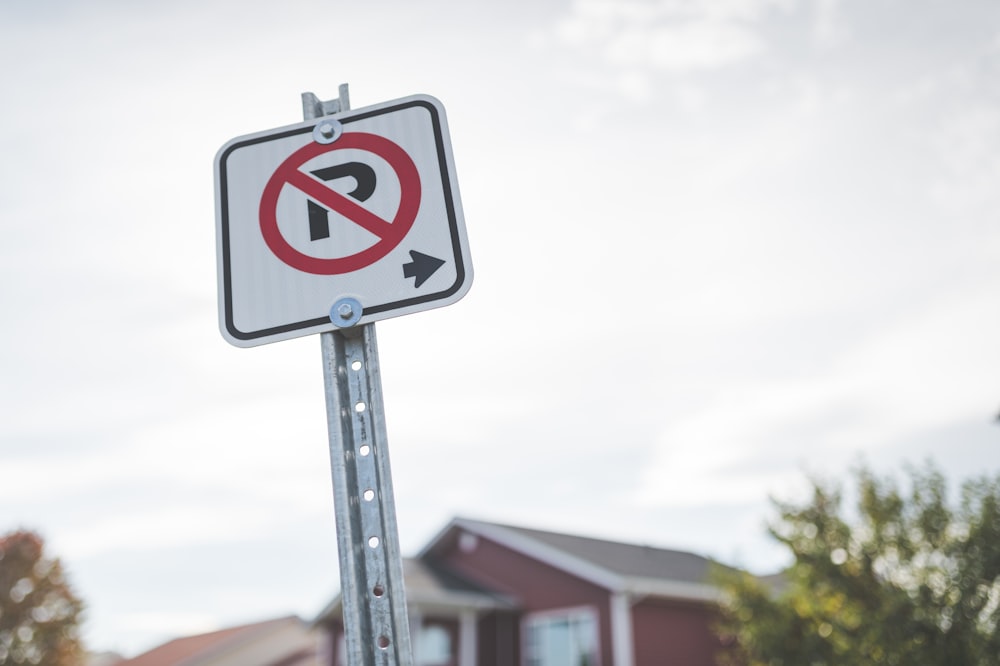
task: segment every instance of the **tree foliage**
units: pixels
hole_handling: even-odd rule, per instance
[[[75,666],[82,663],[83,651],[76,631],[83,604],[74,594],[67,583],[59,560],[45,557],[43,540],[37,534],[27,531],[15,531],[0,537],[0,666],[16,664],[41,664],[45,666]]]
[[[824,666],[854,664],[1000,666],[1000,477],[973,479],[962,484],[957,502],[949,500],[945,477],[930,464],[924,470],[910,469],[906,492],[891,478],[878,478],[866,467],[856,471],[857,503],[850,519],[844,516],[841,487],[813,481],[811,500],[801,505],[775,502],[779,517],[770,527],[770,534],[791,551],[793,563],[776,584],[735,572],[720,574],[725,599],[720,632],[736,644],[736,652],[726,657],[727,662],[752,666]]]

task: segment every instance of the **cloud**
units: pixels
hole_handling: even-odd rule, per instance
[[[750,386],[722,391],[708,406],[670,424],[664,429],[656,443],[651,463],[643,472],[634,500],[641,506],[696,506],[759,501],[770,490],[794,486],[800,474],[799,467],[806,455],[803,451],[790,454],[784,442],[774,435],[780,430],[810,431],[818,420],[824,420],[836,402],[843,400],[843,388],[833,383],[822,385],[788,382]]]
[[[693,21],[677,26],[664,26],[650,32],[645,50],[647,60],[655,67],[670,70],[710,69],[745,60],[765,50],[766,46],[761,37],[754,31],[742,25],[728,22]]]
[[[838,10],[842,0],[815,0],[816,11],[813,18],[813,30],[817,43],[821,46],[830,47],[838,45],[847,39],[848,33]]]
[[[623,2],[587,1],[574,3],[572,13],[557,23],[555,33],[558,40],[572,47],[596,51],[611,64],[619,66],[643,66],[672,71],[690,71],[716,68],[745,60],[765,50],[766,44],[751,22],[775,3],[764,0],[737,0],[718,3],[692,2]]]
[[[202,505],[189,499],[170,506],[144,507],[140,510],[125,508],[113,514],[108,514],[62,532],[54,543],[59,552],[78,560],[121,550],[146,552],[170,548],[181,548],[248,538],[259,533],[262,525],[262,516],[256,512],[241,511],[219,504]]]
[[[1000,183],[1000,157],[995,148],[1000,142],[1000,110],[994,105],[979,103],[960,110],[946,119],[932,140],[944,172],[932,186],[931,194],[935,202],[946,210],[962,213],[981,208],[996,201],[997,183]]]
[[[801,487],[803,471],[844,470],[860,452],[919,438],[920,433],[945,430],[961,423],[990,421],[995,408],[998,387],[993,369],[1000,366],[1000,347],[984,357],[991,340],[1000,339],[1000,322],[983,316],[996,300],[993,288],[984,288],[961,297],[917,308],[871,336],[856,338],[827,371],[807,378],[728,386],[695,411],[665,426],[656,443],[652,462],[645,472],[634,499],[642,506],[697,506],[706,504],[752,502],[768,494],[784,495]],[[954,454],[955,449],[935,451],[938,457]]]

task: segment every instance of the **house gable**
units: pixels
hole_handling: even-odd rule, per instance
[[[433,561],[511,599],[521,611],[521,651],[529,648],[533,628],[544,627],[549,613],[560,623],[579,622],[596,626],[598,662],[603,666],[641,666],[666,663],[711,664],[719,644],[711,631],[718,592],[707,580],[714,564],[706,558],[686,552],[650,547],[456,518],[419,555],[424,561]],[[661,621],[669,623],[669,631],[660,626]]]
[[[444,553],[457,549],[472,552],[472,542],[469,536],[486,540],[529,559],[539,562],[605,589],[612,590],[621,587],[623,583],[622,577],[603,567],[594,564],[515,529],[505,526],[479,521],[457,518],[450,523],[419,555],[423,559],[440,557]]]
[[[459,528],[420,556],[424,560],[431,560],[510,599],[521,612],[519,653],[526,648],[531,635],[528,627],[544,627],[550,622],[583,622],[594,632],[599,663],[609,666],[616,663],[613,618],[610,585],[621,585],[622,581],[596,567],[567,558],[549,548],[487,528],[473,532]]]
[[[478,533],[475,542],[466,539],[463,546],[457,542],[421,554],[421,560],[430,560],[510,599],[521,610],[527,612],[559,607],[606,603],[609,588],[571,568],[556,566],[546,559],[520,548],[512,548],[509,543]]]
[[[688,552],[657,548],[491,523],[456,517],[422,552],[420,558],[436,558],[461,547],[462,542],[471,543],[469,537],[482,538],[611,592],[619,592],[635,596],[652,595],[702,602],[718,601],[718,591],[708,580],[714,563],[706,558]]]

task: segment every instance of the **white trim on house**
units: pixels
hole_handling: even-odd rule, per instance
[[[553,619],[572,619],[587,618],[593,631],[593,650],[594,662],[592,666],[601,666],[601,613],[598,607],[591,605],[582,605],[580,606],[553,608],[525,613],[520,619],[520,629],[521,657],[520,662],[522,666],[528,663],[531,657],[528,643],[532,633],[529,628],[533,624]]]
[[[610,617],[612,644],[612,653],[615,666],[634,666],[633,638],[633,628],[631,610],[631,601],[629,595],[621,592],[615,592],[610,595]]]
[[[411,591],[407,589],[407,606],[419,606],[429,609],[445,609],[449,610],[471,608],[478,610],[508,609],[513,607],[513,602],[505,599],[487,597],[483,594],[453,591],[443,592]]]
[[[458,666],[476,666],[478,653],[477,632],[477,613],[470,611],[463,611],[460,616],[459,623],[459,643]]]
[[[711,585],[705,584],[666,580],[655,578],[629,577],[621,590],[636,596],[652,595],[677,599],[710,602],[720,602],[722,597],[719,589]]]

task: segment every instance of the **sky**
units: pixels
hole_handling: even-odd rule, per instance
[[[339,589],[319,338],[312,336],[241,350],[223,341],[217,321],[213,159],[233,137],[300,122],[303,91],[331,100],[346,82],[354,109],[416,94],[434,95],[446,107],[476,279],[459,303],[376,323],[400,542],[411,556],[457,516],[688,550],[769,574],[788,560],[765,533],[774,498],[801,498],[811,476],[843,482],[860,463],[891,476],[930,459],[954,482],[1000,471],[1000,8],[993,0],[556,0],[369,2],[178,0],[172,2],[4,0],[0,5],[0,342],[0,532],[22,527],[39,530],[88,607],[82,635],[90,648],[133,655],[179,635],[294,613],[310,620]]]

